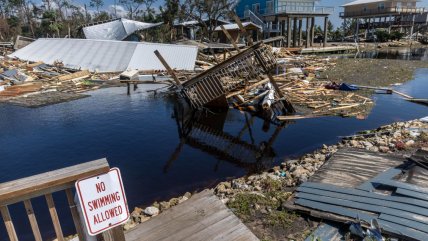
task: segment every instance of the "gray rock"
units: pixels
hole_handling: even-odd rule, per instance
[[[159,214],[159,209],[155,207],[151,206],[149,207],[148,207],[144,210],[144,214],[151,216],[155,216]]]

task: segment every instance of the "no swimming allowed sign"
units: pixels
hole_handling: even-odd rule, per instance
[[[89,234],[93,236],[125,223],[129,219],[130,215],[123,186],[120,170],[117,168],[112,168],[108,173],[80,180],[75,183],[75,185],[87,228]]]

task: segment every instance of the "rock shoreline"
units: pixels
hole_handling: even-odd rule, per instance
[[[262,173],[238,178],[220,183],[214,188],[214,193],[246,223],[260,239],[266,236],[248,223],[254,223],[256,218],[251,218],[258,210],[262,213],[267,215],[262,226],[266,229],[266,225],[279,223],[288,230],[292,222],[297,219],[297,215],[278,216],[277,209],[281,206],[281,202],[286,200],[291,194],[295,187],[306,181],[335,153],[340,149],[350,147],[369,150],[374,152],[389,153],[396,155],[407,155],[419,148],[428,149],[428,118],[424,118],[382,126],[374,130],[360,132],[356,135],[345,137],[337,144],[328,146],[324,145],[319,149],[309,154],[304,155],[297,159],[284,161],[280,166],[276,166]],[[188,192],[182,196],[161,202],[156,202],[145,209],[136,207],[132,213],[129,221],[125,224],[124,229],[128,230],[146,221],[171,207],[183,202],[191,197],[191,193]],[[290,238],[300,239],[293,234]],[[306,232],[298,229],[300,235]],[[286,210],[281,210],[286,214]]]

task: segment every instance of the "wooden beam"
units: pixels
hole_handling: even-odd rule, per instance
[[[98,175],[109,171],[110,167],[106,159],[100,159],[98,160],[89,162],[69,167],[48,172],[0,184],[0,205],[4,205],[7,203],[14,203],[35,197],[40,196],[57,191],[64,190],[64,187],[73,187],[76,180],[90,176]]]
[[[43,240],[38,225],[31,202],[31,200],[26,200],[25,199],[24,204],[26,211],[32,230],[34,237],[36,241],[41,241]]]
[[[122,226],[118,226],[114,228],[102,233],[102,235],[104,239],[104,241],[125,241],[125,237]]]
[[[65,241],[60,223],[57,213],[52,194],[48,193],[50,194],[46,194],[45,196],[48,206],[50,214],[54,228],[57,238],[58,241]]]
[[[253,41],[251,36],[249,35],[239,18],[234,12],[232,12],[233,16],[233,17],[235,21],[246,38],[249,46],[252,46],[253,45]]]
[[[163,64],[167,71],[173,78],[176,83],[177,86],[181,86],[181,83],[173,70],[166,61],[163,57],[158,50],[153,51],[158,58],[162,64]]]
[[[72,189],[67,189],[65,190],[66,194],[68,203],[72,216],[75,227],[80,241],[85,241],[85,237],[83,229],[83,225],[82,225],[81,221],[77,208],[76,204],[74,201],[74,197],[72,191]]]
[[[238,52],[238,53],[241,52],[241,51],[235,42],[235,41],[231,36],[227,30],[225,29],[223,25],[221,25],[220,28],[221,28],[223,32],[232,44],[234,47]]]
[[[9,210],[7,206],[1,206],[0,209],[3,220],[5,224],[6,228],[10,241],[18,241],[18,238],[10,215]]]

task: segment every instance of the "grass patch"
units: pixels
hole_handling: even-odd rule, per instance
[[[269,199],[269,197],[261,196],[263,195],[245,193],[241,193],[241,194],[236,195],[233,200],[232,200],[228,203],[228,207],[234,210],[235,213],[241,216],[246,217],[250,215],[253,210],[254,212],[254,208],[256,204],[262,206],[275,206],[276,202]]]
[[[290,226],[294,221],[295,219],[299,217],[296,213],[292,212],[284,211],[274,210],[270,212],[267,217],[268,224],[275,227],[279,227],[286,228]]]
[[[283,184],[282,180],[276,180],[269,177],[265,179],[264,179],[261,184],[262,189],[268,191],[266,192],[279,191],[282,189],[283,185]]]

